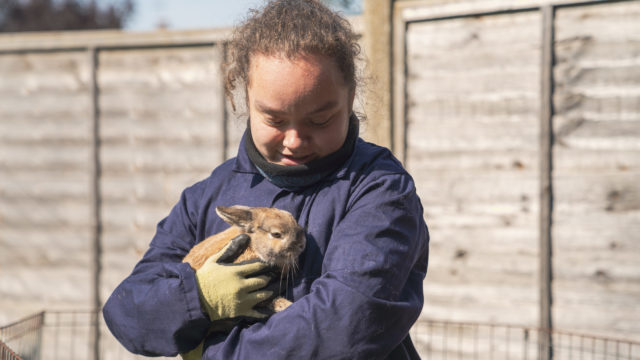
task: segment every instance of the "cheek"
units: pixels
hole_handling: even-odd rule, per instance
[[[321,146],[323,151],[323,155],[327,155],[336,151],[343,145],[347,134],[347,130],[341,125],[333,127],[330,129],[325,129],[318,135],[316,143]]]
[[[252,135],[254,142],[258,148],[270,148],[278,145],[282,142],[282,138],[283,134],[278,130],[272,127],[268,126],[259,123],[257,124],[252,124],[251,129]]]
[[[344,143],[345,137],[343,136],[337,136],[334,134],[332,134],[328,136],[327,135],[326,142],[331,144],[331,151],[329,152],[334,152],[338,150],[342,145]]]
[[[271,243],[271,247],[275,253],[276,254],[281,254],[284,248],[284,243],[282,240],[278,239],[274,239]]]

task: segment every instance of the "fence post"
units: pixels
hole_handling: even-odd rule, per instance
[[[554,81],[553,77],[554,45],[554,8],[552,4],[541,8],[542,12],[542,39],[541,82],[540,136],[540,236],[539,240],[540,262],[540,351],[539,359],[544,360],[553,359],[552,338],[552,247],[552,239],[551,235],[553,202],[552,183],[552,156],[553,134],[552,120],[553,112],[553,87]]]
[[[373,80],[368,88],[366,86],[365,111],[368,124],[365,135],[372,141],[382,146],[392,148],[392,113],[391,106],[392,86],[391,81],[392,75],[392,16],[393,0],[364,0],[364,47],[367,59],[368,76]]]
[[[99,324],[101,304],[100,294],[101,256],[101,240],[102,232],[101,209],[100,179],[101,175],[100,156],[99,108],[98,97],[97,73],[98,59],[98,48],[91,46],[88,49],[88,56],[90,68],[89,86],[90,96],[90,125],[91,159],[90,163],[91,211],[92,236],[91,247],[91,275],[92,279],[91,290],[91,300],[92,312],[90,316],[90,352],[93,352],[93,360],[99,360],[100,356],[100,328]]]
[[[406,151],[407,143],[406,139],[407,117],[406,101],[407,95],[407,61],[406,36],[408,28],[408,23],[404,20],[402,11],[399,6],[403,3],[399,1],[394,1],[392,11],[392,34],[391,45],[392,49],[391,66],[391,82],[392,90],[391,111],[392,115],[391,148],[394,154],[402,163],[406,165]]]

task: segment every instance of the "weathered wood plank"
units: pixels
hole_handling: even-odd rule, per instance
[[[410,24],[408,35],[408,72],[407,167],[417,181],[417,188],[425,207],[425,218],[430,227],[431,243],[430,271],[425,282],[425,315],[437,318],[506,322],[533,325],[538,323],[537,269],[538,265],[537,241],[538,203],[538,139],[540,16],[536,12]]]
[[[23,145],[13,144],[9,144],[5,145],[4,142],[0,144],[0,168],[14,171],[22,169],[47,170],[66,169],[72,171],[86,168],[88,161],[87,144],[67,144],[64,146],[56,146],[37,144],[27,144]]]
[[[424,178],[429,180],[420,180],[417,187],[424,202],[430,205],[436,205],[444,203],[458,204],[464,208],[465,203],[484,202],[489,206],[503,202],[527,202],[536,197],[531,194],[537,194],[538,189],[534,186],[538,184],[538,180],[530,175],[523,175],[507,174],[503,176],[472,176],[461,175],[448,181],[433,174],[424,174]],[[417,174],[416,178],[423,174]]]
[[[488,171],[496,171],[496,174],[503,172],[515,171],[521,173],[527,171],[533,171],[534,175],[537,170],[537,152],[517,149],[507,152],[498,150],[492,151],[479,151],[471,152],[462,150],[460,151],[430,151],[424,155],[425,161],[416,161],[408,165],[410,172],[419,171],[423,172],[421,177],[428,178],[430,171],[432,175],[453,173],[456,174],[486,173]]]
[[[2,226],[7,226],[17,225],[27,227],[34,227],[41,228],[41,236],[47,237],[47,227],[60,227],[64,226],[73,227],[85,227],[89,221],[86,215],[88,211],[88,205],[84,202],[69,200],[71,201],[59,201],[54,203],[42,204],[38,199],[28,198],[24,198],[17,201],[3,200],[0,205],[0,217],[2,220]]]
[[[640,41],[640,33],[638,33],[638,22],[637,20],[640,15],[640,4],[635,1],[629,1],[625,2],[618,2],[607,4],[600,4],[595,6],[573,7],[559,9],[557,13],[557,28],[556,32],[558,41],[570,38],[589,38],[598,42],[611,43],[623,43]]]
[[[523,47],[536,51],[540,34],[539,28],[540,14],[536,12],[523,12],[523,13],[499,15],[482,16],[451,19],[444,21],[436,21],[412,23],[408,35],[408,39],[416,41],[417,45],[440,51],[451,49],[470,48],[479,48],[488,53],[488,49],[495,46],[501,48],[506,45]]]
[[[555,192],[553,237],[554,241],[554,317],[556,325],[564,329],[621,337],[632,337],[640,331],[640,313],[637,308],[640,291],[640,247],[640,182],[640,89],[637,84],[640,73],[640,22],[636,21],[640,13],[640,2],[633,1],[586,7],[559,9],[557,13],[557,60],[554,128],[557,146],[554,152],[554,182]]]

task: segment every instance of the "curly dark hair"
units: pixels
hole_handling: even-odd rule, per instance
[[[357,41],[357,36],[348,21],[316,0],[276,0],[268,2],[261,10],[250,10],[248,18],[236,27],[229,42],[227,58],[223,65],[225,76],[225,93],[235,110],[233,93],[237,85],[243,86],[246,94],[251,56],[255,54],[284,56],[289,59],[293,59],[302,54],[310,54],[326,56],[334,60],[344,77],[345,84],[355,91],[357,82],[356,61],[360,54],[360,47]]]

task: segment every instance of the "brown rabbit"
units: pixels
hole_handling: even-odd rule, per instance
[[[224,231],[209,237],[194,246],[182,261],[190,264],[193,269],[198,270],[208,258],[219,251],[232,239],[236,236],[244,233],[250,236],[250,243],[246,250],[237,257],[234,263],[250,260],[259,259],[280,269],[284,277],[295,269],[297,258],[304,249],[306,240],[303,229],[298,224],[291,214],[285,211],[273,208],[251,207],[236,205],[231,207],[217,206],[215,211],[221,218],[232,226]],[[292,303],[282,297],[278,297],[265,304],[268,311],[276,312],[282,311]]]

